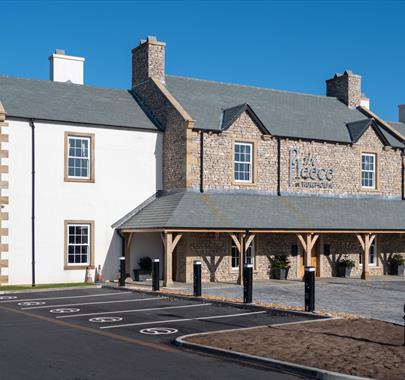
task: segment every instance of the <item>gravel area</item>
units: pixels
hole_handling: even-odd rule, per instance
[[[380,321],[360,319],[351,321],[341,319],[307,323],[300,323],[281,326],[276,326],[231,332],[215,333],[187,338],[191,342],[280,360],[342,373],[357,376],[379,379],[401,380],[405,378],[405,368],[403,364],[405,360],[405,349],[402,345],[403,341],[403,327]]]

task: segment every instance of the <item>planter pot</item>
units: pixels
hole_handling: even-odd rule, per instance
[[[283,269],[278,268],[274,268],[273,270],[272,268],[272,277],[273,279],[286,280],[288,275],[289,268]]]
[[[390,265],[389,266],[389,275],[404,276],[404,274],[405,266],[403,265],[392,264]]]
[[[134,277],[134,281],[144,281],[150,279],[151,279],[151,273],[145,272],[140,269],[134,269],[133,271]]]
[[[351,274],[352,268],[351,266],[348,266],[344,264],[339,264],[341,265],[337,265],[337,277],[342,277],[349,278]]]

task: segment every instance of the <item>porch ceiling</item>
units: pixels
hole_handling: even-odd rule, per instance
[[[115,223],[112,227],[125,231],[152,230],[238,231],[249,229],[253,231],[290,232],[332,231],[339,232],[405,232],[405,201],[397,200],[387,200],[374,198],[360,199],[349,199],[317,197],[284,196],[232,193],[203,193],[187,191],[168,194],[159,193]]]

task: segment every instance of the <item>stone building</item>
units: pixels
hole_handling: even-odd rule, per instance
[[[115,280],[119,274],[119,257],[125,254],[127,275],[132,276],[142,257],[160,258],[165,286],[174,281],[191,281],[193,260],[201,259],[203,281],[241,281],[244,263],[254,265],[254,279],[269,279],[274,258],[286,256],[290,262],[289,278],[301,278],[304,266],[314,266],[318,276],[336,276],[336,263],[344,258],[354,259],[353,276],[383,275],[387,273],[387,263],[393,254],[405,254],[404,150],[405,146],[405,105],[400,106],[400,122],[386,122],[369,110],[370,100],[363,95],[360,76],[348,71],[326,80],[326,97],[171,76],[165,73],[165,43],[149,37],[132,50],[132,82],[130,90],[97,88],[84,84],[84,58],[69,56],[59,49],[50,58],[50,80],[40,80],[0,77],[0,284],[83,282],[87,270],[102,267],[105,280]]]
[[[405,124],[404,107],[400,107],[400,123],[388,123],[369,110],[370,101],[362,93],[360,76],[348,71],[326,80],[326,97],[165,75],[165,44],[151,37],[133,50],[133,94],[164,131],[163,146],[163,188],[112,226],[126,237],[126,255],[131,267],[135,266],[136,259],[148,250],[143,242],[162,239],[164,252],[164,278],[167,286],[173,281],[192,281],[192,261],[202,260],[203,281],[241,281],[244,262],[254,264],[254,279],[267,279],[271,276],[272,260],[277,255],[286,255],[290,262],[289,278],[301,278],[305,264],[315,266],[317,277],[336,276],[336,264],[343,258],[351,258],[355,263],[353,276],[386,275],[388,259],[395,253],[405,254],[404,149]],[[149,255],[153,257],[161,243],[156,243]]]

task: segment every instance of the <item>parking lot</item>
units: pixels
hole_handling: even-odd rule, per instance
[[[109,360],[118,354],[120,357],[109,376],[106,368],[102,373],[93,367],[84,377],[75,373],[91,363],[88,357],[81,361],[78,368],[70,367],[72,372],[59,377],[49,368],[40,376],[36,377],[36,372],[24,373],[24,364],[27,370],[34,364],[25,361],[16,368],[6,365],[9,375],[1,378],[17,378],[23,374],[26,378],[116,378],[112,373],[122,371],[124,376],[128,376],[127,371],[131,371],[131,362],[126,362],[125,367],[119,367],[120,360],[142,350],[142,355],[151,350],[148,360],[139,361],[139,354],[132,364],[134,370],[148,374],[155,378],[157,369],[151,363],[162,355],[171,355],[162,357],[160,363],[169,360],[173,365],[182,355],[190,356],[189,361],[183,361],[178,370],[193,373],[195,378],[207,378],[195,372],[195,363],[201,362],[202,368],[208,365],[211,372],[211,378],[221,378],[221,365],[216,370],[205,361],[222,361],[222,366],[238,366],[240,371],[247,371],[246,376],[265,377],[269,378],[269,370],[245,367],[222,359],[215,359],[184,351],[171,344],[177,336],[201,332],[302,321],[315,318],[311,316],[239,306],[207,303],[185,299],[178,299],[135,292],[95,288],[60,291],[11,294],[0,295],[0,321],[5,333],[1,341],[0,354],[3,359],[10,357],[13,362],[16,356],[21,359],[21,351],[28,349],[30,359],[36,354],[33,348],[37,343],[42,353],[41,360],[53,358],[52,363],[58,367],[58,358],[74,341],[88,339],[78,347],[79,352],[91,346],[96,350],[96,345],[101,344],[109,354]],[[131,353],[125,348],[122,354],[122,348],[111,350],[119,343],[131,346]],[[287,374],[276,373],[276,378],[292,379],[297,378]],[[107,365],[105,361],[100,361],[98,356],[95,361],[102,368]],[[5,361],[0,360],[0,373],[4,374]],[[165,378],[177,377],[168,371]],[[36,371],[43,370],[47,367],[36,366]],[[42,357],[50,349],[49,357]],[[12,333],[13,327],[19,330]],[[226,374],[233,372],[228,368]],[[114,345],[108,345],[114,339]],[[18,339],[19,335],[26,338]]]

